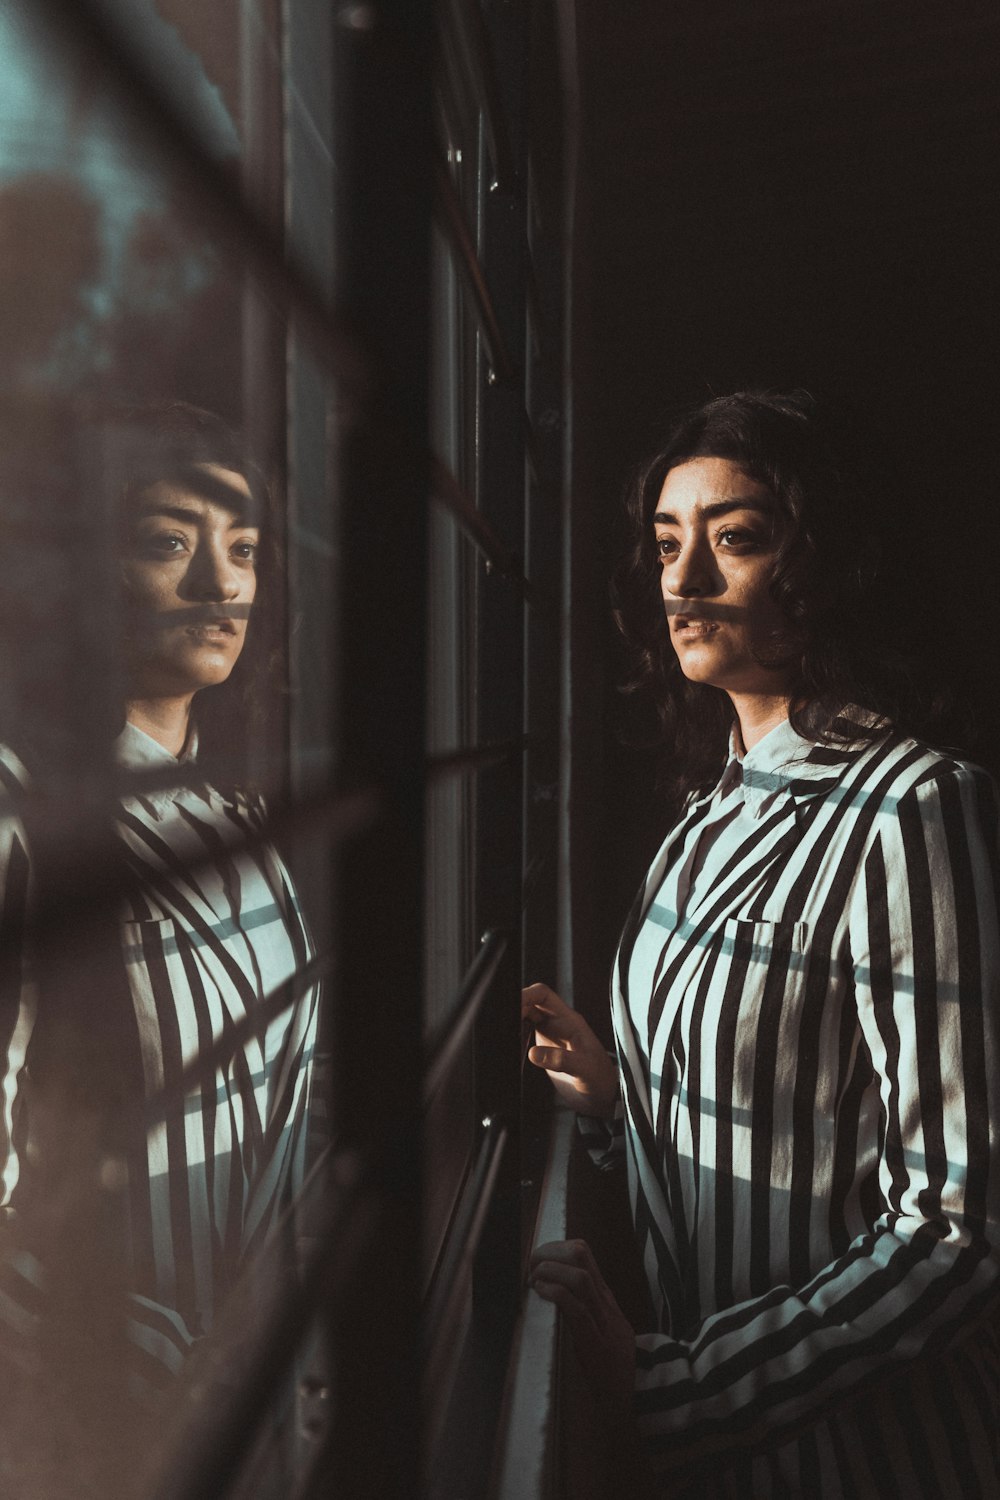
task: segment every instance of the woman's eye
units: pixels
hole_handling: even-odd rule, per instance
[[[241,560],[252,561],[256,561],[258,550],[257,544],[249,541],[245,541],[235,544],[232,550],[234,556]]]
[[[659,558],[665,559],[671,556],[677,549],[677,545],[674,538],[667,536],[663,536],[656,539],[656,553]]]
[[[729,547],[746,547],[754,545],[757,539],[752,533],[739,528],[724,528],[719,534],[718,540],[723,545]]]
[[[172,533],[159,533],[157,534],[149,535],[142,539],[144,545],[153,552],[166,555],[174,555],[184,549],[186,544],[183,536]]]

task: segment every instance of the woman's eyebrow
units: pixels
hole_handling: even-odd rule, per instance
[[[154,503],[139,511],[139,520],[157,517],[167,517],[184,522],[196,524],[204,519],[204,512],[196,508],[167,503]],[[232,519],[229,530],[259,529],[257,522],[241,516],[236,511],[231,511]]]
[[[775,508],[770,502],[748,498],[713,502],[704,506],[696,506],[694,510],[696,515],[709,519],[713,519],[740,510],[753,510],[765,516],[772,516]],[[652,517],[654,523],[673,525],[681,524],[673,513],[658,510]]]
[[[196,508],[167,503],[154,503],[139,510],[139,518],[166,517],[188,522],[198,522],[203,514]]]

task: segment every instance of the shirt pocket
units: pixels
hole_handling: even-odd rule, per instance
[[[808,923],[784,919],[772,920],[752,920],[740,918],[727,918],[723,928],[723,951],[730,960],[741,964],[770,966],[773,961],[793,968],[802,969],[808,942]]]

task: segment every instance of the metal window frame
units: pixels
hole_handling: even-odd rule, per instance
[[[559,736],[558,611],[562,520],[560,512],[561,419],[551,420],[551,403],[562,404],[560,245],[545,266],[531,244],[526,69],[531,32],[531,6],[490,4],[477,8],[473,26],[480,63],[469,85],[474,94],[485,72],[493,80],[488,102],[480,94],[481,126],[478,212],[450,197],[445,220],[480,334],[476,516],[505,547],[482,549],[494,567],[481,571],[478,628],[481,682],[478,740],[482,746],[521,743],[525,755],[478,769],[477,926],[501,932],[507,943],[489,991],[480,1001],[475,1030],[476,1116],[484,1121],[482,1153],[495,1132],[507,1132],[487,1213],[477,1216],[476,1255],[454,1259],[465,1268],[465,1322],[453,1359],[452,1400],[443,1415],[437,1411],[428,1493],[435,1499],[489,1490],[523,1283],[524,1258],[533,1219],[539,1129],[534,1092],[523,1087],[519,992],[526,955],[550,978],[555,979],[556,822]],[[496,172],[493,143],[498,127],[511,145],[507,170]]]

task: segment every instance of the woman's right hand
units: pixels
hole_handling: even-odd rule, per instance
[[[535,1045],[529,1048],[527,1055],[530,1062],[548,1073],[559,1097],[578,1113],[609,1119],[613,1116],[619,1095],[619,1081],[617,1067],[585,1020],[544,983],[535,983],[522,990],[522,1018],[535,1027]]]

